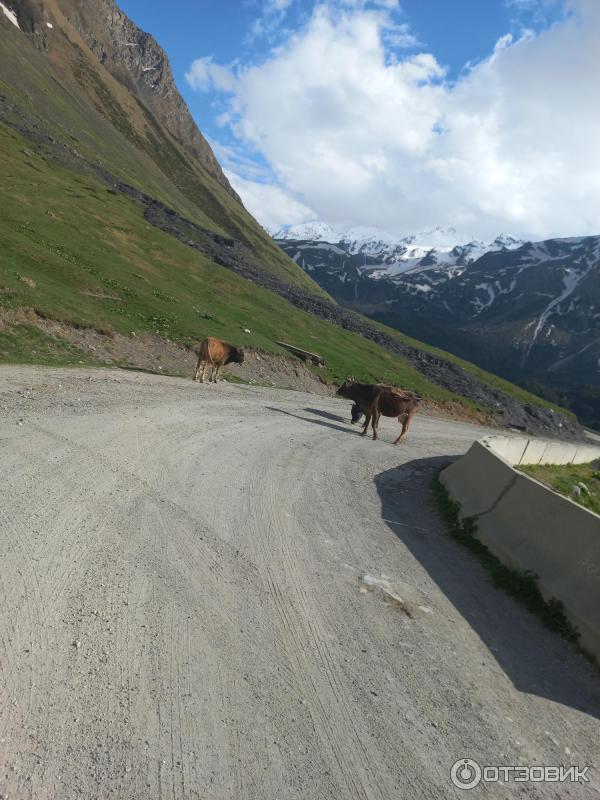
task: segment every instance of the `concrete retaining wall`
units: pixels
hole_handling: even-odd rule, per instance
[[[489,436],[482,440],[482,444],[490,449],[513,465],[530,464],[551,464],[555,465],[588,463],[600,458],[600,447],[585,444],[512,436]]]
[[[566,615],[581,632],[580,644],[600,661],[600,517],[513,468],[512,464],[585,463],[600,458],[600,448],[559,442],[548,442],[520,437],[503,437],[497,436],[475,442],[467,453],[441,473],[441,479],[451,498],[460,504],[460,517],[474,517],[477,527],[476,536],[506,565],[523,570],[530,570],[539,576],[539,587],[546,599],[556,598],[562,601]]]

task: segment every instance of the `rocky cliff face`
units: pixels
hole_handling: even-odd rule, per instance
[[[0,0],[0,122],[51,151],[53,156],[63,167],[125,182],[158,199],[204,227],[244,242],[262,269],[279,274],[320,294],[320,290],[289,260],[248,213],[226,179],[208,143],[197,128],[175,84],[168,59],[154,38],[140,30],[111,0]]]
[[[205,170],[239,202],[238,197],[225,176],[206,139],[202,136],[177,88],[168,58],[153,36],[142,31],[122,12],[113,0],[22,0],[14,4],[21,29],[31,35],[39,47],[46,47],[49,34],[48,23],[54,26],[63,16],[81,37],[103,66],[141,102],[192,158],[197,159]]]

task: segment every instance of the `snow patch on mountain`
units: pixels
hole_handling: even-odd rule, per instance
[[[298,247],[328,248],[337,254],[346,253],[353,256],[365,256],[365,266],[371,278],[393,277],[415,270],[423,270],[438,266],[448,269],[453,267],[464,268],[488,252],[517,249],[525,243],[508,234],[501,234],[492,242],[484,242],[459,232],[453,227],[438,227],[399,238],[379,229],[359,226],[344,230],[336,229],[326,223],[315,221],[285,227],[272,233],[275,240],[299,242]]]
[[[582,279],[587,274],[587,270],[582,272],[571,268],[565,268],[563,280],[564,282],[562,293],[548,304],[539,317],[535,326],[531,340],[523,356],[522,364],[524,365],[539,335],[544,328],[547,320],[551,313],[566,299],[571,296]]]
[[[279,240],[314,241],[322,241],[335,243],[340,241],[339,233],[331,226],[326,223],[314,220],[309,222],[287,226],[271,232],[272,238]]]
[[[386,232],[374,228],[360,227],[353,227],[340,233],[340,242],[349,253],[353,254],[357,254],[361,253],[372,256],[388,253],[393,250],[397,243],[397,239]]]
[[[496,293],[494,287],[488,283],[480,283],[475,286],[475,290],[481,290],[487,293],[487,297],[483,300],[477,296],[473,302],[476,307],[476,314],[480,314],[485,309],[492,305],[496,297]]]

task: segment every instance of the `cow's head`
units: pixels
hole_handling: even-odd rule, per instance
[[[339,388],[336,393],[337,396],[346,397],[344,398],[352,399],[352,390],[355,383],[353,379],[348,378]]]
[[[356,403],[352,406],[351,413],[351,424],[356,424],[360,420],[363,415],[363,413],[359,405]]]
[[[229,361],[234,363],[243,364],[245,355],[242,348],[233,347],[231,351]]]

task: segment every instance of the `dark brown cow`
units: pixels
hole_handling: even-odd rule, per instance
[[[351,424],[353,425],[359,422],[361,418],[365,416],[359,404],[355,402],[351,409]],[[392,389],[395,388],[390,385],[386,384],[376,384],[376,386],[381,387]],[[348,377],[346,383],[355,383],[354,379]]]
[[[198,380],[198,374],[202,368],[200,382],[205,383],[205,377],[208,367],[212,366],[211,375],[208,382],[216,383],[224,366],[229,363],[243,363],[244,359],[244,350],[212,337],[209,337],[201,342],[198,352],[198,360],[194,376],[194,381]]]
[[[337,391],[337,395],[344,397],[353,401],[352,418],[353,423],[359,419],[359,412],[365,413],[365,422],[361,436],[366,434],[371,421],[374,441],[378,438],[377,430],[380,416],[397,417],[402,423],[402,431],[393,444],[398,444],[407,431],[420,403],[420,399],[415,393],[403,390],[384,384],[362,384],[348,379]]]
[[[363,411],[358,403],[355,402],[351,409],[351,424],[353,425],[360,422],[361,418],[365,416]],[[407,392],[403,390],[388,384],[377,384],[375,385],[383,389],[387,389],[404,396]],[[353,383],[357,382],[352,378],[348,378],[347,382]],[[413,392],[408,392],[408,394],[412,396]]]

